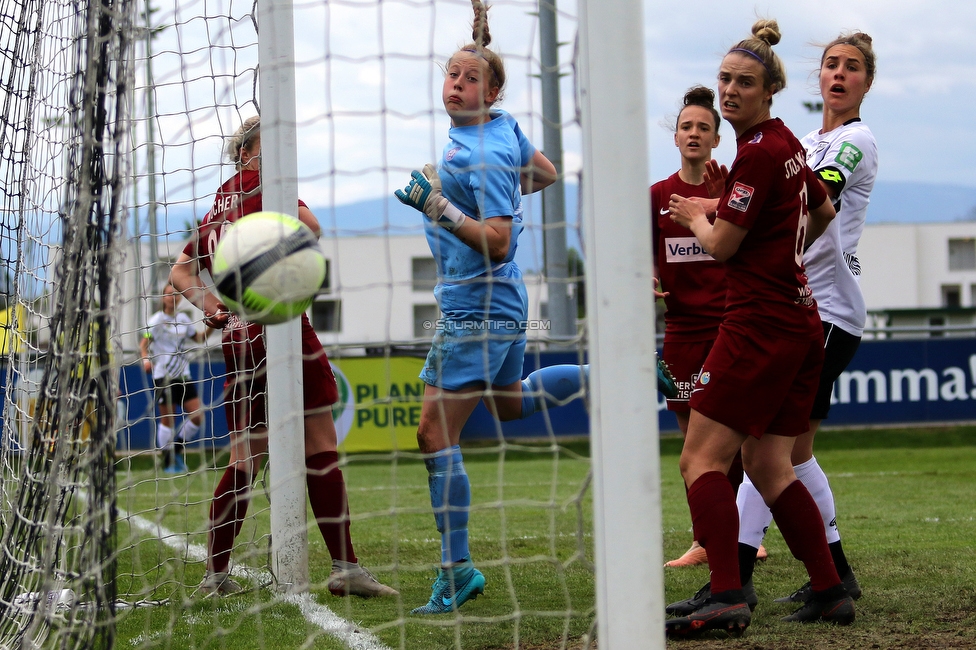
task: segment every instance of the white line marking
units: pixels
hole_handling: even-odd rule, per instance
[[[326,606],[318,603],[311,593],[282,595],[280,600],[298,607],[305,619],[339,640],[352,650],[392,650],[386,646],[372,633],[339,616]],[[127,520],[132,526],[141,531],[155,536],[165,544],[194,561],[206,561],[207,556],[206,548],[198,544],[189,543],[185,536],[169,530],[160,524],[136,515],[130,515],[120,508],[118,518]],[[252,568],[242,564],[236,564],[231,571],[233,575],[261,584],[271,582],[272,578],[271,574],[265,570]]]

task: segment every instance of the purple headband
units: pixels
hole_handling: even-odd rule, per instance
[[[761,57],[755,53],[747,49],[741,48],[733,48],[728,52],[740,52],[745,53],[751,56],[761,63],[761,64],[770,76],[772,79],[772,74],[768,67]]]

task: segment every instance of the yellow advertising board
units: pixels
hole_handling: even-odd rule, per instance
[[[339,402],[334,413],[340,449],[349,452],[403,450],[418,450],[416,435],[419,422],[425,384],[418,378],[425,359],[412,357],[349,357],[331,360],[339,390]]]
[[[17,322],[18,326],[16,330],[13,328],[12,324],[14,317],[13,307],[4,310],[0,310],[0,355],[5,356],[12,352],[19,353],[24,349],[26,341],[26,336],[24,326],[26,319],[26,311],[22,305],[18,305],[17,310]]]

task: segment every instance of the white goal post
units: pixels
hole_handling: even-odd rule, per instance
[[[582,215],[590,260],[586,277],[591,370],[591,447],[593,475],[598,642],[601,648],[665,648],[661,495],[657,403],[654,315],[644,80],[643,10],[641,0],[579,1],[580,75],[580,101],[583,140]]]
[[[305,458],[301,329],[298,319],[267,327],[267,362],[268,386],[269,448],[271,515],[271,562],[278,588],[291,593],[305,592],[309,587]],[[257,4],[259,39],[259,65],[261,113],[263,209],[297,215],[298,196],[297,124],[294,37],[294,14],[291,0],[273,0]]]

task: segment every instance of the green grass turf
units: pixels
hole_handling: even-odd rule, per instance
[[[428,600],[440,543],[431,516],[424,465],[414,457],[392,461],[384,456],[350,456],[344,469],[353,516],[352,533],[359,557],[381,580],[399,589],[402,597],[385,601],[335,598],[324,587],[331,563],[319,533],[309,532],[312,592],[321,603],[395,648],[580,648],[594,618],[590,492],[584,488],[589,465],[587,442],[571,442],[558,451],[548,447],[467,447],[464,458],[472,484],[471,546],[475,562],[488,578],[486,594],[461,608],[461,616],[411,617],[406,612]],[[825,431],[818,435],[817,456],[832,482],[845,549],[865,591],[853,628],[785,625],[777,620],[792,609],[770,601],[797,588],[807,578],[773,527],[765,540],[771,558],[756,569],[756,585],[761,603],[744,638],[696,641],[694,647],[749,648],[976,648],[976,512],[976,426],[919,430]],[[203,573],[204,565],[123,524],[119,531],[119,594],[127,600],[168,599],[168,604],[123,611],[119,616],[116,648],[344,648],[266,588],[229,598],[203,600],[190,596]],[[204,523],[218,471],[204,467],[185,477],[158,481],[146,461],[125,464],[119,476],[121,508],[157,522],[192,544],[204,545]],[[679,556],[691,541],[689,516],[677,464],[681,438],[664,437],[661,444],[664,555]],[[234,555],[235,562],[268,569],[269,505],[259,486]],[[665,600],[688,597],[708,578],[706,567],[665,570]]]

